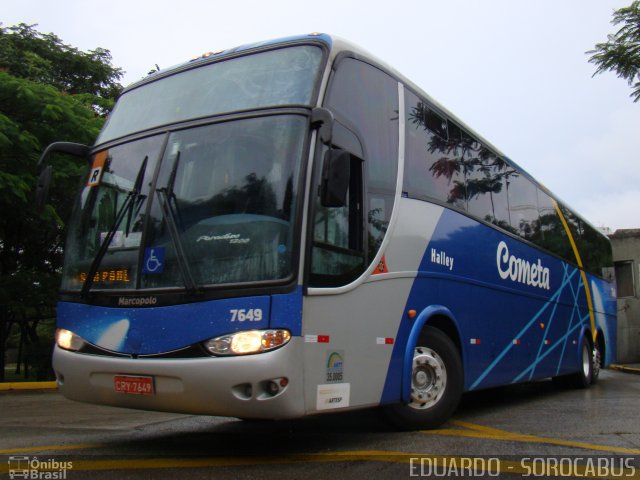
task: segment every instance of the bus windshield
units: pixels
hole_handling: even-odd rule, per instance
[[[292,276],[293,226],[297,202],[298,180],[308,119],[302,115],[282,114],[217,123],[146,138],[101,151],[94,156],[92,172],[100,165],[103,171],[99,180],[91,175],[77,202],[71,223],[63,279],[63,290],[80,290],[90,274],[92,289],[116,289],[185,287],[281,280]],[[111,235],[111,242],[91,274],[90,269],[103,243]],[[158,168],[155,189],[150,185]]]
[[[165,77],[129,90],[122,95],[96,142],[100,144],[128,134],[182,121],[232,112],[273,106],[294,105],[307,105],[311,103],[322,58],[322,50],[317,46],[304,45],[262,52],[205,65]]]

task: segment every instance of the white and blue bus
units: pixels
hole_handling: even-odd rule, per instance
[[[153,74],[125,89],[93,147],[60,142],[50,145],[43,158],[56,151],[86,156],[88,165],[69,225],[53,362],[60,391],[69,399],[140,409],[251,418],[279,419],[382,405],[400,428],[429,428],[441,424],[453,413],[463,392],[551,377],[586,388],[615,356],[616,313],[609,241],[521,168],[399,73],[350,43],[321,33],[212,52],[179,66]]]

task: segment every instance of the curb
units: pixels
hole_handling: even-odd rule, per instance
[[[609,366],[609,368],[626,373],[630,373],[640,375],[640,368],[629,367],[627,366],[613,364]]]
[[[57,381],[50,381],[48,382],[14,382],[0,383],[0,391],[25,390],[34,390],[57,389]]]

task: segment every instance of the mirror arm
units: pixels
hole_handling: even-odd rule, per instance
[[[89,159],[90,147],[85,145],[71,142],[55,142],[48,145],[40,157],[37,164],[39,167],[53,152],[65,153]]]
[[[326,145],[331,145],[334,117],[330,110],[321,107],[317,107],[312,110],[311,121],[312,128],[318,128],[320,140]]]

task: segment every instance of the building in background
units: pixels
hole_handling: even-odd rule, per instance
[[[610,235],[612,245],[617,287],[618,309],[618,335],[617,362],[622,363],[640,362],[640,229],[619,229]]]

